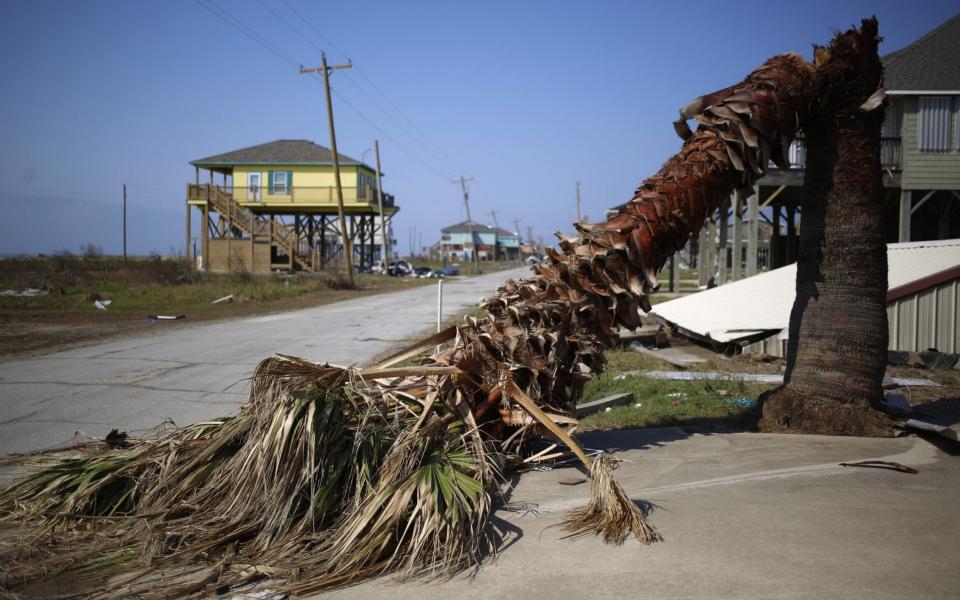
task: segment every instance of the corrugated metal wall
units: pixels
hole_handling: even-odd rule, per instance
[[[935,347],[939,352],[960,353],[960,340],[958,340],[960,317],[960,280],[956,280],[895,300],[887,305],[889,336],[888,349],[904,351],[923,351]],[[748,345],[743,348],[743,352],[782,357],[786,356],[786,340],[775,334],[765,339]]]
[[[922,351],[932,347],[942,352],[956,353],[960,352],[957,323],[960,319],[960,303],[958,303],[958,292],[960,281],[956,280],[891,302],[887,308],[890,331],[889,349],[909,351]]]

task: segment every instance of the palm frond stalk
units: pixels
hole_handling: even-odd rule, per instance
[[[592,461],[570,436],[573,412],[585,382],[604,369],[603,351],[616,343],[618,328],[639,326],[638,307],[649,308],[649,295],[657,289],[656,273],[736,187],[749,185],[763,174],[768,160],[784,164],[787,147],[814,104],[816,69],[795,54],[773,58],[738,84],[694,101],[680,113],[701,123],[695,133],[677,126],[687,141],[609,222],[579,226],[576,238],[564,238],[531,277],[505,283],[485,306],[487,318],[470,319],[370,369],[343,368],[280,356],[262,361],[254,375],[249,402],[233,417],[187,427],[158,439],[134,440],[131,447],[92,454],[69,453],[36,457],[42,467],[0,493],[0,515],[8,523],[35,533],[2,554],[0,585],[24,596],[38,596],[37,580],[64,596],[135,597],[203,596],[270,577],[272,589],[300,593],[345,586],[373,576],[446,576],[475,564],[496,546],[488,527],[502,470],[518,464],[523,441],[544,432],[567,444],[590,470],[594,489],[589,504],[566,520],[572,534],[594,533],[621,544],[632,534],[646,544],[659,537],[613,476],[614,458],[603,455]],[[444,341],[448,347],[412,368],[395,367],[399,361]]]

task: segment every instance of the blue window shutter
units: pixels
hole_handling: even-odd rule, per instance
[[[273,194],[274,186],[274,171],[268,171],[268,189],[270,194]]]
[[[293,173],[292,171],[288,171],[286,172],[287,178],[286,184],[287,186],[287,194],[292,195],[292,179]]]

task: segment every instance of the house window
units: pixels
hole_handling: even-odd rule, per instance
[[[952,97],[946,96],[919,98],[918,117],[918,149],[922,152],[948,152],[951,148],[951,133]]]
[[[269,184],[271,194],[279,194],[284,195],[289,193],[290,185],[290,171],[270,171],[269,174],[270,179]]]

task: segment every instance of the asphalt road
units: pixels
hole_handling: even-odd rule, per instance
[[[0,455],[63,446],[84,435],[103,437],[113,428],[131,432],[153,428],[168,419],[180,425],[229,414],[245,401],[249,390],[246,381],[260,360],[277,353],[344,365],[361,363],[436,327],[437,286],[426,286],[408,290],[375,295],[303,310],[196,325],[184,324],[165,330],[162,322],[144,325],[145,335],[19,360],[0,362]],[[505,279],[522,277],[530,270],[523,268],[444,282],[444,318],[467,311],[483,297],[491,295]]]

